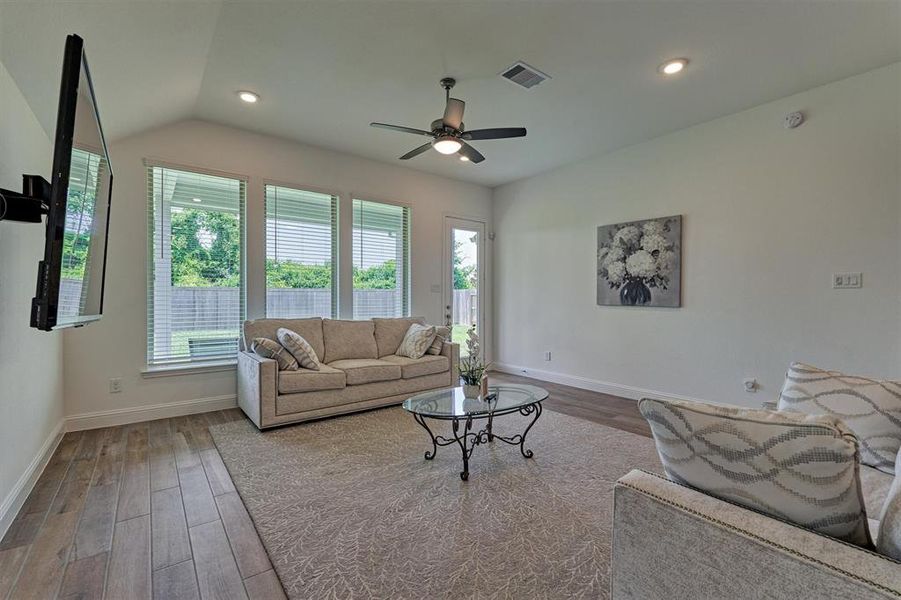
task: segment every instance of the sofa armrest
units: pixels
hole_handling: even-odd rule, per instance
[[[259,428],[264,428],[275,414],[275,403],[277,392],[278,364],[275,360],[262,357],[252,352],[238,351],[237,386],[238,405]]]
[[[611,595],[614,600],[628,598],[647,600],[681,598],[742,598],[752,597],[794,600],[832,598],[901,598],[901,564],[873,552],[799,527],[724,501],[650,473],[634,470],[616,482],[614,494],[614,513],[611,576]]]
[[[449,358],[450,364],[450,386],[458,386],[460,378],[459,373],[460,348],[459,344],[445,341],[442,346],[441,355]]]

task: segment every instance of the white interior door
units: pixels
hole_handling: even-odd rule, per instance
[[[484,359],[484,304],[481,300],[485,287],[485,222],[453,217],[446,217],[445,232],[445,324],[452,328],[452,340],[461,345],[461,356],[466,356],[468,352],[466,345],[467,331],[474,325],[479,336],[483,339],[482,352]]]

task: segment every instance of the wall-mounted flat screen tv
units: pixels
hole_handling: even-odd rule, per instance
[[[40,264],[36,296],[32,303],[31,326],[43,330],[80,326],[100,318],[103,311],[108,229],[113,177],[109,154],[100,119],[97,102],[82,39],[76,35],[69,35],[66,41],[63,63],[54,148],[52,177],[47,212],[45,254]]]

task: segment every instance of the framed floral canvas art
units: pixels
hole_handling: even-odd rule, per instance
[[[681,307],[681,242],[682,216],[678,215],[667,217],[602,226],[597,229],[597,305],[669,307]]]

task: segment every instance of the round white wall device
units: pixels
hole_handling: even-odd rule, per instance
[[[784,120],[784,127],[787,129],[792,129],[796,128],[801,125],[804,121],[804,117],[803,113],[799,111],[795,111],[787,115]]]

